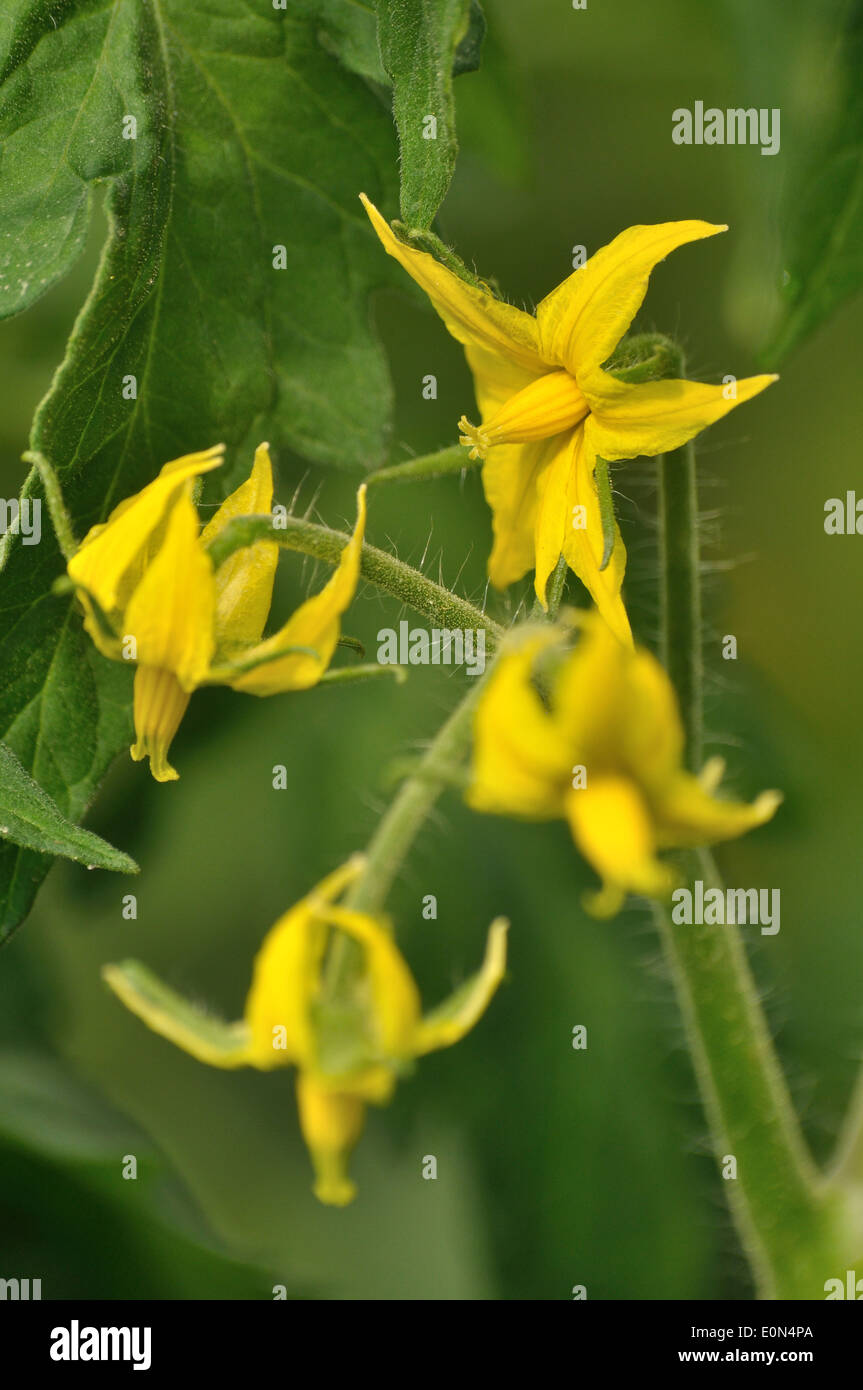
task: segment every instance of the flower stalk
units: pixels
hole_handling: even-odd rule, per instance
[[[473,681],[435,736],[412,775],[404,781],[378,824],[366,849],[363,869],[348,891],[345,901],[349,908],[374,915],[382,910],[390,890],[415,840],[443,791],[451,784],[453,769],[460,766],[469,748],[474,714],[483,688],[493,665],[492,660],[483,676]],[[354,943],[341,934],[333,941],[327,967],[327,984],[331,997],[339,996],[359,962]]]
[[[655,904],[653,911],[673,976],[687,1032],[692,1059],[713,1134],[715,1152],[724,1170],[730,1159],[736,1160],[736,1176],[727,1177],[731,1211],[762,1298],[823,1299],[825,1280],[840,1274],[852,1252],[848,1204],[842,1192],[822,1179],[807,1148],[769,1032],[737,925],[675,924],[667,907]],[[702,692],[701,605],[696,474],[692,444],[667,455],[660,461],[660,516],[661,656],[676,688],[685,725],[689,767],[697,773],[702,761]],[[688,855],[688,877],[719,888],[720,879],[710,853],[700,850]]]
[[[360,575],[380,590],[397,599],[439,628],[484,630],[492,646],[502,638],[504,629],[474,605],[431,580],[403,561],[365,542],[361,550]],[[226,525],[209,548],[214,567],[218,567],[234,552],[262,540],[274,541],[283,547],[332,564],[336,563],[349,538],[346,534],[297,517],[280,518],[277,528],[271,516],[247,516],[236,518]]]
[[[676,689],[686,736],[686,761],[690,770],[697,773],[703,762],[703,686],[702,613],[700,582],[696,468],[694,443],[690,443],[659,458],[659,516],[661,636],[659,656]]]

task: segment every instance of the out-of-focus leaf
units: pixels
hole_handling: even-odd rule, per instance
[[[120,0],[109,6],[98,0],[7,0],[0,23],[0,316],[22,312],[67,271],[82,251],[96,184],[106,187],[109,236],[92,291],[72,335],[64,360],[34,422],[30,445],[54,464],[79,535],[152,478],[167,460],[225,439],[234,471],[248,468],[254,444],[264,438],[323,463],[370,468],[382,461],[392,398],[387,365],[369,323],[368,292],[394,274],[379,253],[356,194],[363,189],[392,207],[395,193],[395,142],[390,117],[377,92],[320,45],[314,13],[224,0]],[[95,653],[69,600],[51,594],[63,560],[47,528],[38,547],[7,536],[0,555],[0,735],[66,816],[79,820],[112,757],[129,741],[130,673]],[[26,912],[48,862],[27,849],[0,848],[0,919],[8,933]],[[42,499],[39,481],[31,474],[24,495]]]
[[[784,310],[764,358],[775,363],[782,359],[850,297],[863,288],[863,83],[863,0],[853,0],[846,12],[844,28],[837,46],[837,60],[840,66],[840,88],[832,128],[819,139],[810,159],[800,167],[787,191],[789,222],[785,248]]]
[[[450,185],[457,152],[454,98],[452,84],[455,73],[476,69],[484,24],[479,7],[468,0],[377,0],[378,31],[382,61],[393,82],[393,111],[399,137],[401,160],[401,218],[410,228],[428,230]]]

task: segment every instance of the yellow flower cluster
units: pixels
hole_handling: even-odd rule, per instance
[[[618,532],[609,557],[596,478],[597,464],[675,449],[775,379],[762,375],[738,382],[735,397],[718,387],[679,379],[625,384],[605,366],[642,303],[651,269],[673,249],[725,229],[699,220],[632,227],[603,248],[528,314],[494,297],[398,237],[366,198],[362,199],[383,246],[426,292],[452,335],[464,346],[475,384],[482,422],[460,421],[461,441],[479,460],[494,525],[489,577],[500,588],[535,570],[535,593],[546,607],[548,579],[562,555],[589,591],[596,609],[568,625],[526,624],[506,641],[477,707],[468,803],[478,811],[535,819],[562,818],[603,885],[589,903],[599,915],[615,913],[628,892],[666,897],[675,879],[658,852],[726,840],[770,819],[780,797],[767,791],[749,806],[715,796],[723,765],[714,760],[696,777],[684,767],[684,736],[671,682],[655,658],[634,646],[621,592],[626,555]],[[223,462],[223,446],[177,459],[91,530],[67,566],[91,637],[105,657],[135,662],[133,759],[147,758],[157,781],[174,779],[168,751],[194,690],[211,682],[262,696],[318,683],[331,661],[359,577],[366,513],[364,486],[357,493],[357,523],[330,581],[272,636],[264,638],[278,556],[276,541],[258,540],[213,566],[210,545],[232,518],[271,511],[273,483],[268,447],[259,446],[250,475],[202,528],[195,501],[197,480]],[[458,1041],[481,1017],[505,973],[505,921],[492,924],[482,968],[438,1008],[423,1016],[415,982],[385,920],[341,901],[364,867],[355,856],[287,912],[269,932],[255,960],[243,1020],[224,1025],[178,995],[137,962],[105,967],[104,978],[120,999],[152,1029],[203,1062],[220,1068],[295,1066],[300,1124],[314,1164],[318,1198],[341,1206],[355,1195],[346,1167],[369,1103],[382,1104],[416,1057]],[[352,956],[352,969],[338,971],[339,950]]]

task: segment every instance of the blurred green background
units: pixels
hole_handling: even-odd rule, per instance
[[[144,865],[136,883],[64,864],[53,871],[30,919],[0,956],[0,1275],[43,1278],[43,1297],[267,1297],[276,1282],[297,1298],[568,1298],[583,1283],[590,1299],[749,1298],[752,1284],[730,1226],[669,982],[646,911],[634,907],[609,924],[587,919],[578,903],[588,879],[563,826],[536,827],[470,816],[449,794],[402,875],[392,902],[400,941],[431,1003],[477,965],[489,920],[503,912],[512,918],[510,977],[480,1027],[459,1047],[426,1060],[386,1110],[372,1112],[354,1164],[361,1195],[347,1211],[323,1209],[313,1199],[288,1076],[211,1072],[146,1031],[100,985],[99,966],[134,954],[183,990],[235,1018],[242,1009],[254,950],[278,914],[367,838],[388,795],[388,767],[427,740],[454,699],[461,676],[420,668],[402,690],[383,682],[258,702],[223,691],[199,692],[173,750],[182,780],[162,788],[126,758],[117,763],[87,822]],[[838,88],[834,8],[827,4],[617,0],[574,11],[566,0],[488,0],[485,67],[456,83],[462,151],[440,229],[465,258],[519,303],[534,304],[570,271],[573,245],[595,249],[631,223],[693,217],[731,223],[729,235],[681,250],[654,274],[640,325],[680,335],[694,376],[752,373],[777,304],[788,192],[832,115]],[[707,521],[709,727],[738,793],[780,785],[788,798],[774,824],[719,853],[729,883],[782,889],[781,933],[747,939],[807,1135],[820,1159],[829,1154],[863,1047],[863,947],[858,900],[863,749],[858,708],[863,646],[855,616],[863,540],[824,535],[823,502],[853,486],[863,403],[857,379],[860,302],[841,311],[784,364],[781,382],[702,438],[699,454]],[[374,307],[392,361],[397,399],[392,461],[447,444],[473,396],[461,351],[417,298],[386,293]],[[482,600],[490,527],[477,476],[375,492],[368,535]],[[0,324],[2,495],[16,492],[31,414],[48,384],[98,256],[101,227],[94,228],[88,262],[22,319]],[[680,148],[671,142],[671,111],[700,99],[707,105],[782,108],[782,149],[773,159],[750,147]],[[652,465],[643,461],[614,471],[619,509],[630,549],[629,602],[644,641],[655,628]],[[298,486],[332,525],[352,517],[354,480],[279,457],[281,501]],[[345,626],[375,650],[377,629],[398,622],[399,609],[364,591]],[[292,556],[283,558],[279,599],[286,609],[324,576]],[[720,637],[736,634],[739,660],[721,660]],[[275,763],[288,765],[289,791],[272,790]],[[588,1025],[588,1051],[572,1051],[574,1024]],[[125,1154],[139,1156],[139,1180],[122,1180]],[[124,893],[137,893],[138,920],[121,917]],[[422,920],[422,897],[437,895],[438,920]],[[425,1154],[438,1157],[437,1182],[420,1177]],[[438,400],[422,399],[421,379],[437,376]]]

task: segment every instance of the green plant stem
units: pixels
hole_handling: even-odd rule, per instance
[[[770,1298],[822,1299],[824,1282],[844,1271],[843,1204],[822,1184],[803,1140],[752,978],[740,933],[734,925],[674,924],[666,908],[656,904],[654,912],[674,978],[694,1066],[713,1135],[715,1151],[721,1166],[732,1156],[736,1161],[736,1176],[724,1183],[740,1238],[752,1266],[760,1296]],[[702,851],[689,862],[690,879],[701,878],[707,886],[722,886],[710,855]]]
[[[484,630],[493,647],[502,638],[504,629],[472,604],[425,577],[416,569],[386,552],[368,544],[362,546],[360,569],[362,577],[384,592],[396,598],[440,628]],[[214,566],[218,567],[234,552],[264,539],[331,564],[337,564],[350,538],[347,534],[296,517],[288,517],[276,528],[270,515],[234,518],[211,543],[209,550]]]
[[[693,1059],[720,1162],[735,1158],[737,1176],[726,1181],[730,1205],[762,1297],[823,1298],[824,1281],[841,1274],[846,1251],[843,1224],[849,1213],[844,1198],[821,1181],[804,1142],[759,1000],[737,925],[675,924],[667,908],[656,904],[654,913],[672,970]],[[689,445],[660,461],[661,655],[678,693],[686,732],[688,764],[696,770],[702,762],[702,685],[701,608],[695,454]],[[700,878],[711,887],[722,886],[711,857],[704,851],[688,856],[689,881]]]
[[[703,688],[702,619],[699,562],[696,465],[694,443],[690,443],[659,458],[659,516],[661,637],[660,658],[676,689],[685,731],[687,764],[692,771],[699,771],[703,760]]]
[[[461,474],[466,470],[478,466],[481,461],[471,459],[468,451],[462,444],[445,448],[434,453],[407,460],[399,464],[389,466],[369,474],[366,481],[370,487],[386,482],[400,482],[423,481],[453,474]]]
[[[839,1138],[830,1173],[830,1182],[838,1187],[844,1187],[852,1196],[857,1208],[859,1239],[859,1255],[863,1255],[863,1066],[861,1066]]]
[[[31,464],[40,478],[59,547],[64,558],[68,562],[79,548],[68,513],[65,506],[59,481],[53,468],[41,453],[34,451],[27,451],[22,456],[22,460]]]
[[[474,713],[491,667],[491,663],[483,676],[472,680],[470,685],[429,746],[415,771],[401,786],[379,823],[368,845],[363,872],[346,895],[345,905],[355,910],[373,914],[381,911],[394,881],[419,833],[442,792],[451,784],[454,769],[462,764],[470,743]],[[357,960],[356,944],[343,934],[338,934],[333,941],[327,965],[327,988],[333,995],[342,989]]]

